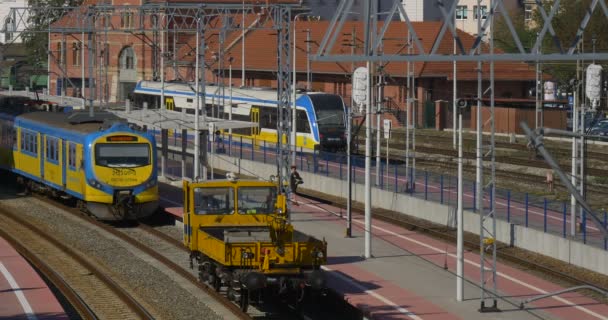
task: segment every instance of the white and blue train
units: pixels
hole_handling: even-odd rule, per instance
[[[205,108],[207,116],[228,119],[231,107],[233,120],[247,121],[257,123],[257,127],[242,129],[232,129],[233,136],[240,136],[257,141],[277,142],[277,126],[278,120],[277,103],[277,91],[273,89],[245,88],[223,88],[223,94],[218,93],[220,88],[215,85],[207,85],[205,95]],[[296,147],[311,150],[342,150],[346,148],[346,116],[344,100],[338,95],[319,92],[303,92],[296,95]],[[194,114],[195,106],[195,92],[194,85],[187,83],[165,82],[163,88],[161,82],[140,81],[136,86],[130,98],[135,107],[142,107],[145,101],[150,109],[160,107],[161,92],[162,88],[167,109],[181,112],[184,108],[188,114]]]

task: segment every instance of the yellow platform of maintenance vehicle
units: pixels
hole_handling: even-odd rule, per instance
[[[235,179],[231,174],[228,179],[199,182],[184,181],[184,245],[190,249],[191,267],[196,263],[198,267],[200,280],[208,283],[218,290],[226,286],[228,297],[241,305],[241,309],[246,310],[253,294],[258,298],[260,293],[292,298],[296,303],[302,302],[306,295],[323,290],[325,286],[325,278],[320,266],[326,262],[327,243],[297,231],[287,220],[286,195],[278,193],[278,184],[270,181]]]

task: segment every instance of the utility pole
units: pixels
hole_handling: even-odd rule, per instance
[[[371,236],[372,221],[371,212],[371,143],[372,137],[371,126],[372,122],[371,119],[373,114],[372,107],[372,89],[373,81],[371,73],[372,73],[373,64],[368,60],[366,63],[369,74],[367,78],[368,83],[367,88],[366,123],[366,138],[365,161],[365,188],[364,192],[365,196],[365,249],[364,256],[367,260],[372,257],[371,243],[372,245]],[[375,28],[372,27],[375,22],[375,7],[371,0],[365,0],[364,13],[363,17],[364,21],[365,47],[364,45],[365,55],[369,57],[373,52],[371,48],[374,38],[371,34],[375,34]]]

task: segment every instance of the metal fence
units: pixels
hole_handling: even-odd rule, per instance
[[[490,210],[491,197],[495,197],[496,217],[511,223],[559,235],[564,238],[570,238],[608,250],[608,243],[590,220],[586,212],[581,212],[576,218],[576,236],[570,237],[570,228],[571,214],[569,201],[554,201],[538,195],[500,188],[496,188],[496,194],[484,194],[485,211]],[[397,193],[406,193],[413,197],[441,203],[455,208],[457,203],[457,176],[442,174],[407,167],[401,162],[392,163],[376,162],[374,157],[372,161],[372,187]],[[240,138],[209,137],[207,152],[271,164],[276,163],[276,144],[267,142]],[[300,148],[297,153],[295,165],[302,171],[347,181],[348,173],[346,154],[323,152],[306,152]],[[477,211],[475,182],[467,179],[463,182],[464,206],[465,210]],[[351,156],[352,168],[351,175],[353,183],[364,184],[364,156]],[[166,174],[178,177],[182,175],[181,162],[169,159]],[[176,134],[169,138],[169,145],[181,146],[181,136]],[[185,171],[186,176],[192,177],[192,165],[190,160]],[[608,213],[602,212],[604,225],[608,224]],[[380,174],[375,178],[378,166]],[[192,147],[191,138],[187,146]]]

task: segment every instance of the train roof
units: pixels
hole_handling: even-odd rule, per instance
[[[52,126],[53,128],[66,130],[81,133],[87,133],[96,132],[108,124],[111,124],[117,122],[127,122],[123,119],[118,117],[111,113],[105,112],[99,112],[95,113],[94,117],[89,117],[88,112],[72,112],[68,113],[52,112],[32,112],[19,115],[15,120],[17,121],[21,120],[40,123],[41,124]]]
[[[238,98],[249,98],[264,101],[270,103],[277,103],[277,92],[276,88],[256,88],[248,87],[242,88],[232,86],[232,92],[233,100],[241,100]],[[164,85],[165,94],[170,95],[176,93],[195,96],[194,89],[194,84],[181,82],[165,82]],[[163,87],[161,82],[151,81],[139,81],[134,91],[135,93],[156,93],[158,94]],[[221,87],[214,84],[207,84],[205,87],[205,92],[208,97],[214,97]],[[304,95],[313,94],[328,94],[321,92],[301,92],[296,94],[296,99],[297,99]],[[230,96],[230,89],[228,86],[224,86],[224,96]],[[221,94],[216,95],[221,96]]]

